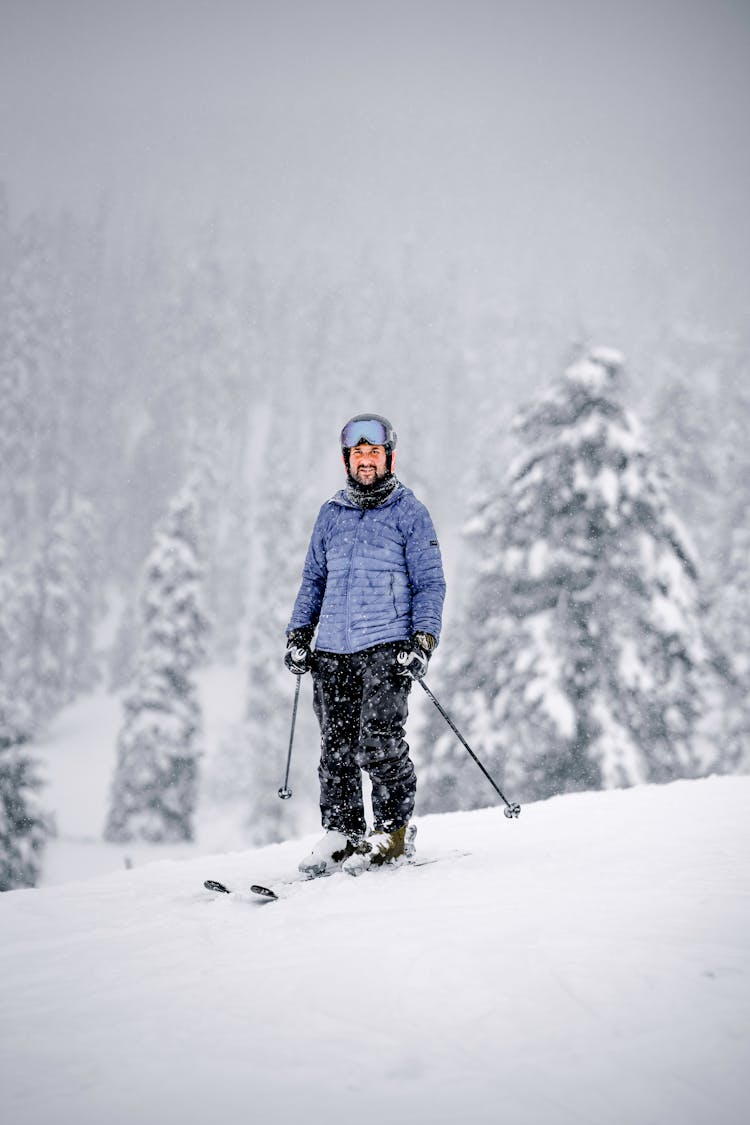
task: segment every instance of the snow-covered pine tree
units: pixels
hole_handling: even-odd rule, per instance
[[[263,554],[258,573],[258,588],[262,598],[262,612],[254,615],[247,628],[247,676],[246,717],[243,731],[249,757],[246,822],[252,841],[259,844],[280,840],[293,834],[301,801],[281,802],[276,794],[283,778],[295,681],[283,664],[285,630],[300,580],[309,531],[309,513],[314,512],[309,486],[300,488],[297,481],[282,474],[266,491],[262,512]],[[309,677],[305,677],[304,687],[310,691]],[[297,784],[297,797],[304,786]]]
[[[49,839],[54,833],[54,819],[40,807],[37,794],[42,785],[33,760],[24,750],[21,742],[7,744],[8,725],[2,699],[0,702],[0,892],[36,885],[41,871],[44,850]]]
[[[236,599],[241,595],[246,565],[241,520],[244,497],[242,490],[247,415],[257,387],[258,372],[250,367],[245,347],[245,310],[241,308],[236,267],[218,241],[216,223],[209,223],[196,237],[194,252],[184,264],[175,287],[170,313],[172,324],[167,345],[167,358],[174,372],[175,390],[184,396],[184,408],[192,426],[199,429],[199,439],[215,490],[214,501],[206,504],[203,524],[205,539],[216,546],[205,558],[204,597],[212,622],[212,653],[230,661],[236,659],[239,640],[238,625],[243,615]]]
[[[461,686],[450,699],[467,735],[515,799],[531,799],[577,789],[624,786],[643,781],[664,781],[698,772],[692,737],[699,706],[699,674],[705,658],[696,585],[696,566],[684,534],[669,505],[665,483],[634,418],[614,397],[622,362],[618,352],[594,349],[516,418],[515,430],[524,447],[505,485],[498,479],[467,527],[479,554],[464,620],[456,631],[450,679]],[[450,732],[439,736],[421,780],[427,807],[485,803],[489,797],[480,775],[469,780]]]
[[[732,530],[728,555],[709,615],[712,634],[722,655],[721,675],[713,684],[713,712],[706,724],[711,746],[718,747],[712,762],[716,769],[728,773],[750,771],[750,509],[746,509],[741,522]]]
[[[307,482],[302,483],[286,470],[279,474],[274,458],[261,458],[268,465],[263,485],[254,499],[252,518],[251,585],[246,603],[251,607],[245,626],[246,687],[244,720],[227,733],[216,759],[209,764],[208,794],[213,803],[237,806],[250,843],[258,846],[287,838],[300,828],[300,818],[309,790],[299,768],[299,748],[304,742],[304,730],[311,725],[307,708],[299,707],[296,741],[298,766],[293,784],[296,800],[282,803],[276,795],[284,775],[295,681],[283,664],[285,631],[300,579],[314,505]],[[277,411],[270,422],[267,436],[269,451],[282,448],[283,413]],[[310,691],[309,676],[303,679],[302,691]]]
[[[47,431],[45,412],[48,406],[44,392],[49,364],[49,314],[50,272],[48,234],[38,217],[30,216],[13,236],[8,239],[8,260],[3,263],[0,293],[0,400],[3,406],[0,421],[0,532],[8,537],[8,549],[14,559],[24,555],[33,539],[38,511],[40,463],[43,459],[42,437]]]
[[[42,785],[33,760],[22,748],[26,738],[13,717],[11,705],[0,688],[0,892],[36,885],[40,873],[44,850],[49,838],[54,832],[54,821],[39,805],[37,794]]]
[[[94,647],[94,631],[99,585],[96,522],[91,504],[79,497],[72,497],[69,501],[57,504],[51,514],[32,565],[32,597],[29,627],[31,636],[30,647],[34,685],[34,708],[38,721],[48,718],[80,692],[93,686],[97,674]]]
[[[202,566],[199,547],[200,491],[197,482],[192,478],[175,498],[156,533],[155,542],[144,569],[141,602],[141,641],[134,688],[125,698],[125,721],[118,740],[117,760],[105,837],[113,842],[140,839],[157,842],[189,840],[193,838],[193,813],[196,805],[201,715],[193,674],[203,655],[207,621],[202,605]]]
[[[22,591],[16,586],[16,576],[3,567],[2,550],[0,550],[0,891],[35,885],[39,874],[44,847],[53,829],[52,819],[40,809],[37,796],[41,783],[32,760],[23,748],[33,730],[31,709],[23,695],[25,638],[23,628],[24,620]]]
[[[3,711],[11,731],[10,743],[22,742],[35,734],[40,724],[40,719],[34,708],[35,690],[31,649],[31,623],[34,603],[33,585],[28,568],[20,563],[13,565],[6,559],[4,543],[0,538],[0,687],[3,697]]]

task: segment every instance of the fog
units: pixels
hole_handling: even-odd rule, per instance
[[[215,222],[239,251],[259,257],[272,269],[288,270],[303,252],[326,260],[333,272],[364,251],[386,265],[401,263],[405,252],[427,277],[458,270],[465,286],[488,300],[505,297],[606,330],[612,324],[630,337],[644,309],[658,303],[669,316],[706,315],[731,328],[743,319],[748,303],[750,247],[747,200],[750,196],[750,6],[714,0],[530,2],[467,0],[355,2],[140,0],[126,4],[97,0],[3,0],[0,45],[0,163],[16,216],[36,207],[89,214],[106,205],[114,244],[130,253],[153,228],[185,242],[197,222]]]
[[[223,822],[229,798],[254,844],[302,832],[318,802],[313,767],[291,807],[278,803],[279,757],[289,735],[290,678],[282,662],[285,636],[316,511],[344,479],[338,436],[346,418],[366,410],[389,416],[398,432],[397,472],[433,515],[446,567],[445,630],[433,681],[452,713],[477,723],[477,744],[501,779],[513,752],[516,784],[537,796],[574,786],[750,769],[750,336],[750,137],[750,4],[745,0],[213,0],[0,0],[0,753],[48,737],[57,749],[68,704],[125,690],[137,722],[151,713],[154,761],[164,751],[159,716],[172,708],[174,743],[189,759],[182,790],[194,801],[201,754],[201,799]],[[548,690],[550,726],[528,726],[539,685],[501,677],[539,669],[590,669],[619,692],[602,757],[618,763],[626,715],[629,769],[581,770],[567,700],[595,698],[575,680]],[[688,718],[661,759],[656,706]],[[500,683],[515,715],[477,707],[479,689]],[[527,458],[539,492],[518,496],[512,466]],[[575,618],[582,575],[602,615]],[[422,772],[440,812],[451,779]],[[627,437],[593,448],[588,422],[598,410],[601,434]],[[300,718],[300,743],[316,745],[311,708]],[[520,550],[512,544],[514,514],[530,515]],[[191,650],[196,682],[169,662]],[[644,642],[643,673],[633,674],[634,643]],[[124,722],[116,751],[124,762],[131,733]],[[197,745],[201,707],[206,712],[206,748]],[[575,729],[602,726],[592,708]],[[418,736],[423,754],[443,732]],[[632,460],[645,467],[634,494]],[[575,386],[583,370],[596,393]],[[463,788],[454,801],[481,801]],[[96,729],[96,708],[80,724]]]

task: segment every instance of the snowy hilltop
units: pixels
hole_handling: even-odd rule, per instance
[[[0,1080],[7,1120],[17,1125],[200,1125],[212,1119],[227,1125],[258,1121],[276,1125],[405,1122],[422,1125],[453,1122],[564,1125],[588,1121],[613,1125],[737,1125],[744,1120],[750,1001],[749,778],[714,778],[560,797],[525,806],[520,820],[508,822],[497,808],[421,818],[418,854],[435,863],[285,885],[307,841],[292,841],[254,851],[158,863],[84,882],[1,895]],[[265,903],[246,892],[253,881],[276,885],[282,900]],[[218,878],[239,891],[233,896],[212,895],[202,887],[206,878]]]

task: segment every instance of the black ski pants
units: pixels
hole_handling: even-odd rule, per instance
[[[339,654],[317,651],[313,661],[314,709],[321,729],[320,800],[323,827],[340,831],[351,837],[363,836],[366,830],[361,771],[365,770],[371,778],[374,825],[376,830],[392,831],[408,822],[413,812],[416,789],[416,776],[404,735],[411,678],[398,673],[397,654],[404,646],[403,641],[379,645],[354,654]]]

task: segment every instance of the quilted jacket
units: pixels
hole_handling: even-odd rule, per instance
[[[439,639],[445,584],[437,536],[428,511],[410,489],[399,483],[389,497],[379,506],[365,510],[351,501],[343,489],[323,505],[315,523],[304,566],[302,582],[287,630],[318,625],[316,649],[337,653],[354,653],[384,642],[407,640],[417,631],[426,632]]]

